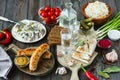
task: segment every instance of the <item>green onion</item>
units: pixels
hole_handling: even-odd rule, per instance
[[[84,40],[80,40],[77,44],[74,45],[77,47],[81,46],[85,44]]]
[[[114,30],[120,30],[120,12],[118,12],[113,19],[108,22],[102,26],[97,30],[97,38],[100,39],[105,38],[103,37],[107,36],[107,32],[110,30],[116,29]]]

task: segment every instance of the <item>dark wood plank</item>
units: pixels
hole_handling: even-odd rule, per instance
[[[115,4],[117,8],[117,11],[120,11],[120,2],[117,0],[115,0]]]
[[[4,0],[0,0],[0,16],[4,16],[5,15],[6,5],[7,1],[6,0],[2,1]],[[0,29],[3,29],[3,25],[2,27],[3,24],[3,21],[0,20]]]
[[[104,0],[104,2],[108,3],[112,8],[113,12],[112,15],[113,13],[112,17],[117,13],[117,9],[115,0],[107,1],[109,0]]]
[[[27,11],[28,15],[28,17],[27,15],[28,19],[35,20],[39,20],[38,12],[39,6],[38,8],[39,4],[39,0],[29,0],[28,7],[28,13]]]
[[[38,21],[42,22],[41,21],[38,15],[38,9],[45,6],[46,5],[51,5],[49,6],[55,7],[57,6],[61,8],[62,10],[65,6],[63,5],[67,2],[71,2],[73,3],[73,7],[76,11],[77,12],[78,20],[84,19],[83,15],[81,13],[81,8],[84,3],[94,1],[92,0],[0,0],[0,16],[4,16],[10,19],[17,21],[19,21],[23,19],[30,19]],[[71,75],[71,71],[67,69],[68,72],[69,73],[63,76],[62,76],[55,74],[55,72],[56,68],[61,66],[56,59],[56,61],[55,67],[54,68],[52,72],[48,75],[41,77],[31,76],[24,73],[18,70],[16,66],[14,64],[12,69],[7,77],[11,80],[69,80]],[[99,52],[99,54],[95,60],[90,66],[86,67],[86,69],[89,69],[93,67],[95,67],[97,68],[93,71],[91,72],[96,76],[97,76],[99,80],[105,80],[105,79],[99,76],[98,76],[97,72],[104,69],[105,68],[109,66],[110,65],[105,65],[102,63],[101,50],[98,48],[95,50]],[[47,42],[47,36],[51,28],[49,27],[51,26],[46,26],[47,31],[48,31],[45,37],[41,40],[37,42],[32,44],[28,44],[22,43],[14,39],[13,38],[13,43],[17,45],[18,47],[23,48],[35,46],[39,46],[41,44],[45,42]],[[113,9],[113,13],[111,19],[120,9],[120,1],[118,0],[110,0],[112,1],[106,0],[98,0],[109,4]],[[112,42],[112,46],[111,49],[113,48],[116,49],[117,53],[120,53],[120,44],[120,40],[115,42],[111,41]],[[109,75],[111,76],[110,80],[119,80],[120,76],[119,77],[120,73],[116,73]],[[86,80],[85,76],[84,75],[82,70],[80,70],[79,73],[79,79],[82,80]],[[0,22],[0,29],[9,25],[10,23],[5,22],[1,21]],[[50,51],[54,54],[55,58],[56,58],[56,46],[51,46],[50,49]],[[12,51],[8,51],[7,53],[9,54],[12,60],[14,59],[15,55]],[[119,66],[120,66],[120,54],[119,55],[119,59],[115,64]],[[112,51],[110,50],[108,50],[104,52],[106,53]],[[0,78],[0,80],[4,80],[2,79]],[[95,1],[97,0],[93,0]]]
[[[6,8],[4,16],[7,18],[11,20],[14,20],[14,16],[13,15],[14,10],[13,7],[15,6],[10,4],[14,4],[14,0],[6,0]],[[11,24],[12,25],[14,24],[7,22],[4,21],[3,26],[3,27],[7,27]],[[11,29],[13,27],[9,27]]]
[[[28,5],[27,7],[28,3],[28,0],[15,0],[15,3],[13,4],[14,6],[14,16],[16,21],[19,21],[27,18],[27,13],[28,9],[27,11],[28,7],[27,9]]]

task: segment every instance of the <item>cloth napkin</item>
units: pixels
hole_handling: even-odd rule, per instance
[[[0,77],[4,77],[2,78],[7,79],[7,76],[12,67],[12,63],[11,59],[7,53],[6,53],[2,47],[0,47]]]

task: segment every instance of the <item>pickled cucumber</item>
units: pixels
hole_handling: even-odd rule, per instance
[[[94,26],[94,22],[92,22],[92,18],[87,18],[89,19],[81,20],[80,21],[81,24],[80,29],[86,31],[90,29],[92,29],[90,28]]]
[[[94,26],[94,22],[89,22],[85,24],[89,25],[87,26]]]
[[[84,21],[85,23],[90,22],[92,22],[93,18],[86,18],[88,19],[84,19]]]

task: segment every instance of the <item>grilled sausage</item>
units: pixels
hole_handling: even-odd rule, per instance
[[[49,49],[49,45],[45,43],[44,43],[38,47],[32,55],[30,59],[30,62],[29,67],[30,71],[35,71],[37,68],[38,62],[40,58],[43,54],[45,52]]]

